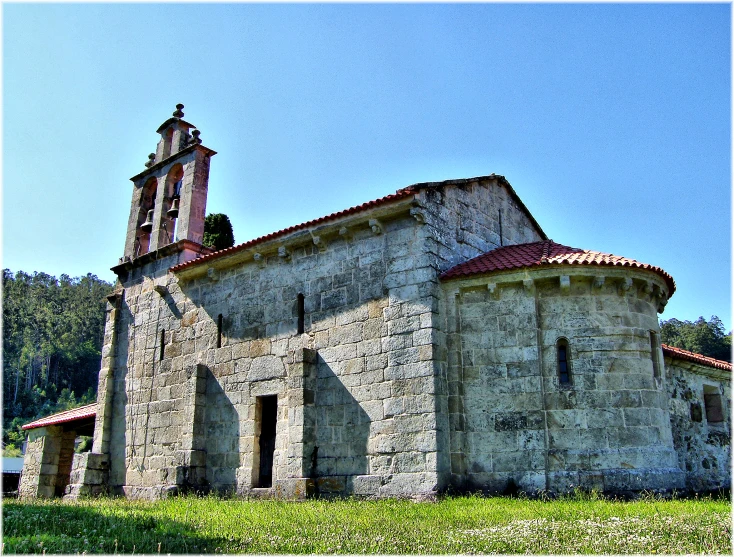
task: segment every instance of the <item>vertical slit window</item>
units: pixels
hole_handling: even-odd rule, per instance
[[[499,237],[500,245],[501,246],[503,246],[503,241],[502,234],[503,236],[502,225],[502,212],[499,208],[498,213]]]
[[[297,330],[298,334],[303,334],[305,329],[305,299],[303,294],[299,293],[297,297],[297,309],[298,317]]]
[[[161,361],[164,359],[165,339],[165,329],[161,329],[160,340],[160,346],[159,361]]]
[[[658,335],[654,331],[650,331],[651,358],[653,366],[653,376],[657,379],[661,377],[660,362],[659,353],[660,355],[660,348],[658,339]]]
[[[217,320],[217,348],[220,348],[222,344],[223,318],[223,315],[219,313]]]
[[[565,339],[559,339],[557,342],[557,357],[558,377],[560,385],[569,385],[571,382],[569,348],[568,341]]]

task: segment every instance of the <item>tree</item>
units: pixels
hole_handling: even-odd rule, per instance
[[[105,297],[112,291],[112,285],[91,274],[76,279],[63,274],[59,279],[44,273],[29,274],[19,270],[15,275],[9,269],[3,269],[3,383],[3,436],[4,450],[11,452],[21,444],[24,436],[20,425],[37,418],[95,401],[105,321]]]
[[[234,237],[232,227],[229,219],[226,214],[218,213],[208,215],[205,220],[203,240],[203,244],[218,251],[224,249],[234,246]]]
[[[673,318],[669,320],[660,322],[662,342],[666,344],[725,361],[731,362],[731,332],[726,334],[723,324],[717,316],[712,316],[708,322],[701,316],[695,322],[683,321]]]

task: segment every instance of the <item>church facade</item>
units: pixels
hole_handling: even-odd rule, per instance
[[[114,269],[119,281],[109,300],[97,404],[83,415],[94,418],[94,448],[61,467],[57,454],[72,435],[74,419],[28,424],[29,444],[20,495],[90,495],[107,492],[145,499],[188,490],[293,498],[327,495],[421,498],[452,490],[567,492],[579,487],[613,493],[729,488],[731,365],[660,344],[658,317],[676,288],[672,277],[661,268],[622,257],[569,247],[549,240],[506,179],[498,175],[412,185],[388,196],[216,252],[202,246],[210,159],[217,153],[203,146],[197,129],[183,119],[182,105],[160,127],[161,141],[134,183],[124,254]]]

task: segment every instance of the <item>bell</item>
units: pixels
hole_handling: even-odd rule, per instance
[[[140,227],[140,229],[145,232],[150,232],[152,231],[153,223],[153,218],[154,210],[152,209],[147,212],[147,215],[146,220]]]
[[[167,216],[171,218],[177,218],[179,213],[179,198],[173,198],[171,206],[167,212]]]

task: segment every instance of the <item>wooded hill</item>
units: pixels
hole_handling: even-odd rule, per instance
[[[3,269],[3,449],[6,456],[18,454],[24,436],[19,426],[33,419],[95,401],[104,329],[105,296],[111,293],[113,285],[92,274],[74,278],[64,274],[58,279],[45,273],[30,274],[20,271],[14,274],[9,269]]]

